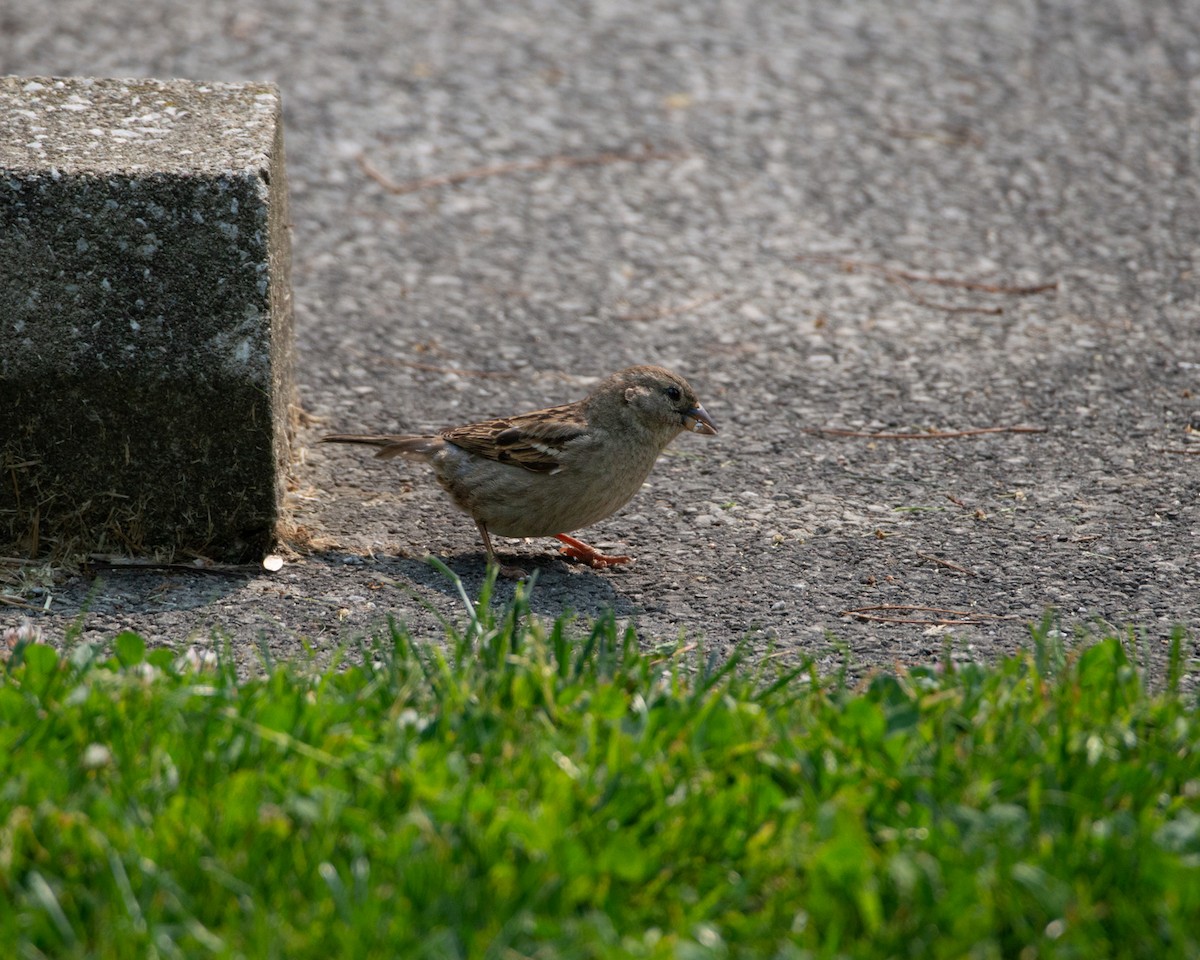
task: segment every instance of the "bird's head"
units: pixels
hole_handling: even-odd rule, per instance
[[[684,378],[661,367],[653,366],[634,366],[621,371],[609,378],[612,389],[634,413],[640,423],[654,432],[672,437],[683,430],[706,435],[714,435],[718,432],[714,421],[701,404],[694,390]]]

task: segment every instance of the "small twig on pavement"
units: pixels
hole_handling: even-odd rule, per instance
[[[975,572],[951,562],[928,554],[918,552],[916,556],[921,559],[942,567],[961,573],[969,577],[974,577],[978,575]]]
[[[643,322],[661,319],[687,312],[720,300],[724,298],[725,294],[715,292],[696,297],[691,300],[679,305],[671,307],[665,306],[619,315],[615,319],[624,322]]]
[[[1047,433],[1048,427],[1022,425],[980,428],[954,431],[905,432],[884,432],[876,433],[830,428],[802,428],[802,432],[809,434],[840,437],[896,440],[937,440],[970,437],[987,434],[1008,433]]]
[[[697,643],[691,643],[672,651],[668,656],[664,656],[650,661],[650,666],[657,666],[672,659],[694,651],[697,647]]]
[[[92,558],[87,561],[88,566],[100,570],[141,573],[146,572],[162,573],[170,572],[232,577],[241,577],[263,573],[264,569],[261,564],[228,565],[222,566],[197,566],[186,563],[148,562],[136,561],[114,561]]]
[[[403,366],[421,371],[484,379],[510,379],[523,375],[514,371],[493,371],[447,366],[442,366],[421,362],[388,357],[374,357],[377,362]]]
[[[582,156],[559,155],[528,160],[513,161],[468,169],[454,173],[433,176],[397,183],[372,164],[365,154],[360,153],[357,158],[360,167],[366,175],[393,194],[406,194],[433,188],[458,184],[472,180],[521,172],[536,172],[559,168],[573,168],[621,163],[639,163],[657,160],[675,160],[685,156],[680,152],[647,148],[639,152],[609,151],[597,154]]]
[[[1058,286],[1057,281],[1026,285],[1000,284],[919,274],[904,270],[895,270],[890,272],[901,279],[915,282],[919,282],[988,293],[1021,296],[1034,295],[1056,290]]]
[[[38,609],[37,607],[19,599],[5,594],[0,594],[0,605],[11,606],[32,610]]]
[[[806,255],[797,255],[797,260],[834,264],[848,272],[863,271],[874,272],[890,278],[989,293],[1022,296],[1039,294],[1058,289],[1058,281],[1024,285],[1015,285],[977,281],[918,273],[850,258],[816,254]]]
[[[1001,615],[979,614],[968,611],[913,605],[879,605],[845,610],[841,615],[877,622],[917,624],[930,626],[937,625],[960,625],[985,624],[1002,620],[1020,619],[1019,615]],[[919,612],[954,615],[955,619],[939,618],[917,618],[880,615],[874,611]]]
[[[797,260],[833,264],[847,272],[873,272],[904,288],[915,301],[923,305],[949,312],[975,312],[998,316],[1004,312],[1002,307],[989,307],[959,306],[931,301],[913,287],[912,283],[922,283],[992,294],[1023,296],[1045,293],[1059,288],[1057,281],[1026,285],[1015,285],[978,281],[924,274],[850,258],[819,254],[803,254],[797,256]]]
[[[1003,308],[998,306],[982,307],[955,305],[930,300],[915,289],[910,282],[899,274],[889,275],[885,273],[885,278],[903,288],[915,302],[921,305],[951,313],[977,313],[996,316],[1004,314]]]

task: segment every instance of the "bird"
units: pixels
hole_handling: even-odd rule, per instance
[[[483,542],[488,562],[497,565],[502,576],[519,579],[527,575],[521,568],[499,563],[490,535],[514,538],[554,537],[563,544],[559,552],[597,569],[632,562],[629,556],[605,554],[569,534],[613,515],[637,494],[664,449],[683,431],[716,436],[717,424],[701,404],[695,391],[684,378],[660,366],[638,364],[611,374],[583,399],[535,411],[448,428],[434,434],[407,435],[335,434],[322,437],[321,442],[365,445],[379,448],[375,457],[385,459],[400,457],[427,463],[455,505],[474,520]]]

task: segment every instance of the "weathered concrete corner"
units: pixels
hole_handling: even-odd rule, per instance
[[[271,85],[207,84],[181,81],[18,78],[0,78],[0,553],[189,551],[227,560],[255,558],[270,546],[280,514],[289,449],[289,410],[293,396],[288,222],[279,92]]]

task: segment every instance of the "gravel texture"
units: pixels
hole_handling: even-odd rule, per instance
[[[452,586],[420,560],[427,551],[444,557],[472,589],[484,572],[475,531],[417,466],[374,461],[354,449],[310,445],[323,432],[437,427],[578,398],[597,377],[632,362],[658,362],[687,375],[722,428],[719,438],[682,437],[629,508],[585,534],[639,558],[632,568],[593,573],[555,559],[550,541],[504,544],[539,570],[534,607],[550,617],[569,607],[587,618],[610,606],[649,639],[684,638],[720,655],[744,638],[755,655],[816,656],[822,665],[927,662],[953,641],[963,655],[988,656],[1028,644],[1030,624],[1052,608],[1066,631],[1098,624],[1125,630],[1157,671],[1173,624],[1186,625],[1193,672],[1200,601],[1200,318],[1194,262],[1200,249],[1199,5],[1162,0],[761,2],[474,2],[327,4],[315,0],[207,3],[60,0],[54,19],[24,1],[0,9],[0,63],[8,73],[274,81],[283,92],[292,217],[300,401],[309,415],[295,469],[294,514],[314,550],[275,573],[240,578],[116,572],[54,586],[47,630],[81,619],[86,636],[129,626],[176,645],[220,631],[240,646],[328,651],[394,616],[427,633],[460,609]],[[811,434],[817,428],[897,433],[1019,426],[1045,430],[930,440],[893,440]],[[924,623],[863,622],[844,610],[904,604],[969,613],[883,612]],[[468,173],[454,184],[419,181]],[[414,187],[393,194],[380,180]]]

